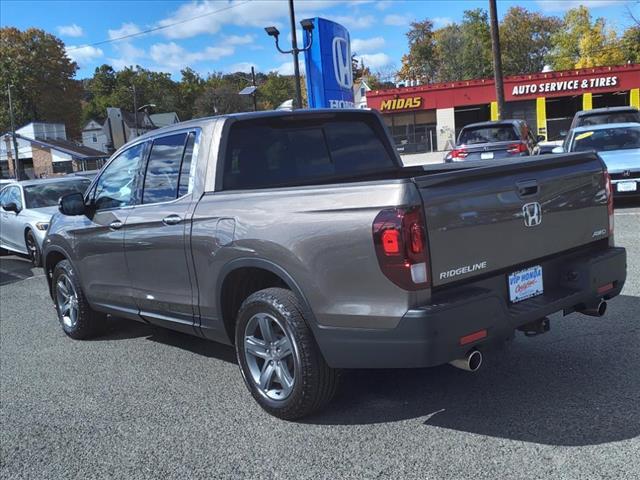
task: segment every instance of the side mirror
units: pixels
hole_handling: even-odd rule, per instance
[[[60,198],[59,203],[59,210],[62,214],[70,216],[74,216],[81,215],[85,214],[86,209],[85,207],[84,198],[82,194],[78,192],[74,192],[66,195]]]
[[[556,154],[565,153],[564,148],[561,146],[557,146],[552,149],[551,153]]]
[[[2,206],[2,207],[5,211],[9,211],[13,212],[17,214],[21,211],[20,210],[15,202],[9,202]]]
[[[545,136],[541,135],[538,135],[536,138],[537,142],[541,142],[546,140]]]

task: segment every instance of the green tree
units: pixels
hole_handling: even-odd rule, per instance
[[[181,71],[181,79],[178,85],[179,99],[178,115],[181,120],[184,120],[194,118],[195,110],[195,103],[197,98],[203,93],[205,86],[205,81],[199,74],[190,68],[188,67]]]
[[[294,77],[280,75],[272,71],[263,83],[259,86],[258,93],[258,98],[262,109],[273,109],[278,107],[284,101],[295,98],[295,90]],[[303,103],[306,95],[303,94]]]
[[[439,65],[437,73],[437,81],[442,82],[458,81],[466,77],[465,67],[462,62],[462,57],[461,53],[464,47],[462,38],[460,32],[460,26],[456,24],[452,24],[435,31],[434,36],[437,56],[439,61]]]
[[[620,41],[620,46],[624,60],[623,62],[640,63],[640,26],[633,26],[625,30]]]
[[[615,31],[606,28],[604,19],[598,19],[590,30],[589,34],[582,37],[579,42],[579,48],[580,56],[574,68],[585,68],[598,66],[617,65],[625,62],[624,55]]]
[[[66,125],[68,137],[74,138],[79,136],[82,89],[81,83],[73,79],[79,66],[67,57],[63,43],[56,37],[39,29],[32,28],[22,31],[12,27],[0,28],[0,89],[2,90],[0,106],[0,132],[8,130],[10,125],[6,90],[7,86],[12,85],[12,97],[17,128],[32,121],[60,122]]]
[[[546,16],[536,12],[531,12],[520,6],[509,8],[500,25],[500,37],[503,71],[504,75],[512,75],[541,72],[548,60],[549,55],[553,47],[553,36],[557,34],[562,24],[558,17]]]
[[[460,26],[460,31],[462,42],[462,49],[460,57],[464,75],[460,80],[464,80],[478,78],[487,78],[492,76],[493,72],[490,29],[487,12],[482,9],[466,10],[463,15],[463,20]]]
[[[434,39],[433,22],[428,19],[418,22],[411,22],[410,29],[406,34],[409,46],[409,53],[402,57],[402,65],[397,75],[400,80],[410,81],[411,80],[417,80],[423,83],[430,83],[434,81],[438,69],[439,63],[436,53],[436,48]]]

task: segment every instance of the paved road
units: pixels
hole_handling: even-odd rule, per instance
[[[604,320],[576,315],[553,321],[551,333],[535,338],[517,337],[513,344],[488,359],[486,368],[474,375],[445,366],[426,370],[348,372],[339,396],[327,412],[300,423],[281,422],[261,412],[242,385],[231,349],[180,334],[114,320],[107,336],[82,343],[66,338],[58,326],[40,271],[31,270],[24,260],[6,256],[0,262],[1,432],[1,477],[38,479],[141,478],[283,478],[370,479],[374,478],[475,479],[521,478],[640,479],[640,207],[617,210],[616,233],[618,243],[629,248],[629,280],[622,296],[613,301]]]

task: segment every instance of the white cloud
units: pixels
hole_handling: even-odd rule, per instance
[[[375,6],[376,9],[380,11],[382,11],[386,9],[392,5],[394,3],[390,0],[385,0],[381,1],[378,1]]]
[[[452,24],[453,20],[449,17],[434,17],[431,19],[433,23],[435,28],[440,28],[445,27]]]
[[[384,46],[385,42],[384,37],[374,37],[367,39],[353,39],[351,42],[351,49],[353,53],[359,54],[373,51],[378,50]]]
[[[294,75],[294,65],[292,61],[281,64],[280,66],[270,69],[270,71],[275,71],[281,75]],[[303,61],[299,61],[300,74],[305,75],[305,65]]]
[[[84,32],[82,28],[76,24],[74,22],[73,24],[64,26],[58,26],[57,29],[59,34],[63,36],[72,37],[80,37],[84,35]]]
[[[66,47],[66,52],[68,57],[82,67],[94,60],[103,56],[103,51],[99,48],[91,46],[81,46],[77,47],[71,45]]]
[[[411,20],[408,15],[393,14],[389,14],[384,17],[384,24],[392,26],[408,26]]]
[[[393,63],[392,58],[388,55],[384,53],[374,53],[372,54],[365,54],[358,57],[365,66],[374,69],[385,67],[390,65]]]
[[[231,73],[239,72],[250,73],[252,65],[256,71],[260,68],[254,63],[250,62],[239,62],[226,67],[225,70],[226,72]]]
[[[149,52],[151,59],[159,65],[174,71],[178,71],[186,67],[199,62],[218,60],[223,57],[233,55],[235,49],[231,46],[212,46],[196,52],[190,52],[173,41],[168,43],[159,43],[152,45]]]
[[[108,29],[108,36],[111,41],[112,40],[126,36],[130,35],[134,35],[140,33],[141,29],[137,25],[133,23],[123,23],[119,29]]]
[[[119,57],[110,59],[112,66],[117,69],[122,69],[131,66],[135,66],[138,62],[138,60],[147,57],[146,52],[142,49],[136,47],[129,42],[123,42],[114,42],[113,47],[119,55]]]
[[[245,35],[232,35],[223,37],[223,42],[228,45],[245,45],[253,43],[255,41],[255,37],[249,33]]]
[[[565,0],[561,1],[555,0],[537,0],[537,3],[542,10],[546,12],[561,12],[582,6],[590,8],[609,7],[618,4],[628,3],[627,0]]]
[[[375,23],[375,18],[371,15],[355,15],[351,16],[332,16],[330,19],[340,24],[349,29],[363,29],[371,27]]]

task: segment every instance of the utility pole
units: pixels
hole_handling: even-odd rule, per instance
[[[134,123],[135,127],[136,137],[139,136],[138,126],[138,122],[137,113],[138,113],[137,106],[137,102],[135,85],[136,84],[132,83],[133,98],[134,108]]]
[[[257,87],[256,84],[255,69],[253,65],[251,67],[252,87]],[[253,99],[253,103],[254,111],[257,111],[256,89],[255,88],[252,95]]]
[[[8,94],[9,108],[12,137],[14,153],[14,174],[17,181],[21,180],[20,179],[19,162],[19,154],[17,141],[16,136],[15,127],[15,123],[13,110],[11,93],[11,89],[13,85],[8,85],[7,90]]]
[[[497,17],[497,13],[496,0],[489,0],[490,10],[490,23],[491,29],[492,51],[494,70],[494,75],[496,91],[496,96],[498,108],[498,118],[502,119],[506,113],[505,110],[505,103],[503,79],[502,68],[501,55],[499,37],[499,29]]]

